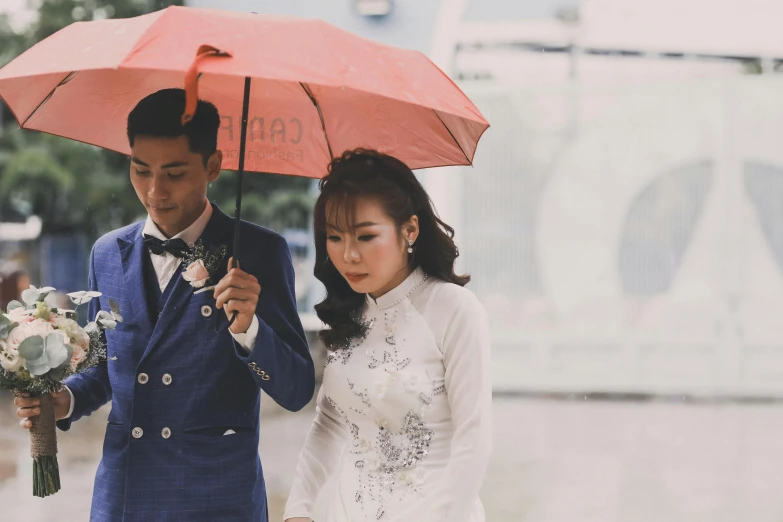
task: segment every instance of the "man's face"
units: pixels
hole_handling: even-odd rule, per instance
[[[204,165],[202,154],[190,151],[187,137],[167,138],[137,136],[131,149],[130,179],[138,197],[159,229],[168,237],[172,237],[192,224],[201,214],[205,208],[208,183],[217,179],[220,173],[222,158],[221,151],[216,151]]]

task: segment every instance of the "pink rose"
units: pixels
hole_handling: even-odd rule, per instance
[[[71,339],[71,343],[74,347],[74,348],[78,347],[85,351],[89,351],[90,340],[89,335],[81,329],[80,329],[75,332],[76,335]]]
[[[209,274],[202,260],[197,260],[189,265],[182,275],[183,278],[196,288],[203,288],[209,278]]]
[[[17,308],[5,315],[13,322],[19,323],[23,323],[32,322],[35,318],[30,314],[28,314],[24,308]]]
[[[85,360],[87,353],[82,347],[76,344],[71,344],[73,351],[72,357],[70,362],[71,370],[75,372],[79,365]]]
[[[47,321],[40,319],[34,319],[33,321],[21,323],[10,332],[6,341],[9,349],[17,353],[20,344],[29,337],[36,335],[40,336],[44,338],[50,333],[54,331],[53,326]],[[67,338],[67,335],[63,334]]]

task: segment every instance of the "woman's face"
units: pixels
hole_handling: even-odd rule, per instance
[[[329,258],[337,270],[346,280],[355,292],[369,294],[376,299],[398,285],[410,274],[408,248],[408,239],[415,241],[418,234],[418,219],[414,215],[409,222],[400,229],[374,198],[359,198],[356,202],[352,219],[327,219],[326,228],[327,243],[326,248]],[[327,216],[331,217],[336,213],[327,205]]]

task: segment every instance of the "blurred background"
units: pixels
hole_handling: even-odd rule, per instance
[[[461,269],[474,277],[470,285],[490,314],[493,342],[494,452],[482,494],[489,521],[560,522],[780,522],[783,518],[783,320],[783,30],[783,3],[777,0],[191,0],[184,5],[320,18],[367,38],[424,52],[461,86],[492,124],[480,143],[473,168],[444,168],[419,172],[445,220],[456,227]],[[144,217],[127,178],[128,158],[58,138],[20,130],[5,106],[0,113],[0,307],[32,283],[70,291],[85,288],[89,248],[99,235]],[[45,500],[32,498],[27,436],[17,426],[10,394],[0,394],[0,521],[86,520],[108,411],[102,410],[59,437],[63,492]],[[268,175],[247,175],[243,215],[286,236],[296,264],[299,307],[320,370],[324,350],[314,339],[320,324],[311,312],[323,291],[312,276],[310,213],[318,187],[310,180]],[[137,15],[182,3],[159,0],[0,0],[0,65],[72,21]],[[269,491],[271,520],[280,520],[299,450],[313,415],[313,405],[296,414],[283,412],[267,397],[263,406],[261,450]],[[229,212],[233,209],[233,173],[227,173],[210,188],[210,197]]]

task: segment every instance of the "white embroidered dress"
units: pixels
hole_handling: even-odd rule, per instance
[[[308,435],[297,466],[293,487],[286,507],[285,518],[312,517],[312,507],[320,490],[332,473],[339,473],[337,496],[332,501],[325,522],[389,521],[444,522],[484,522],[484,511],[478,496],[491,449],[491,381],[489,336],[485,311],[473,294],[460,286],[429,278],[418,268],[402,284],[376,301],[368,297],[362,318],[369,329],[364,337],[353,341],[348,349],[330,352],[318,398],[316,418]]]

